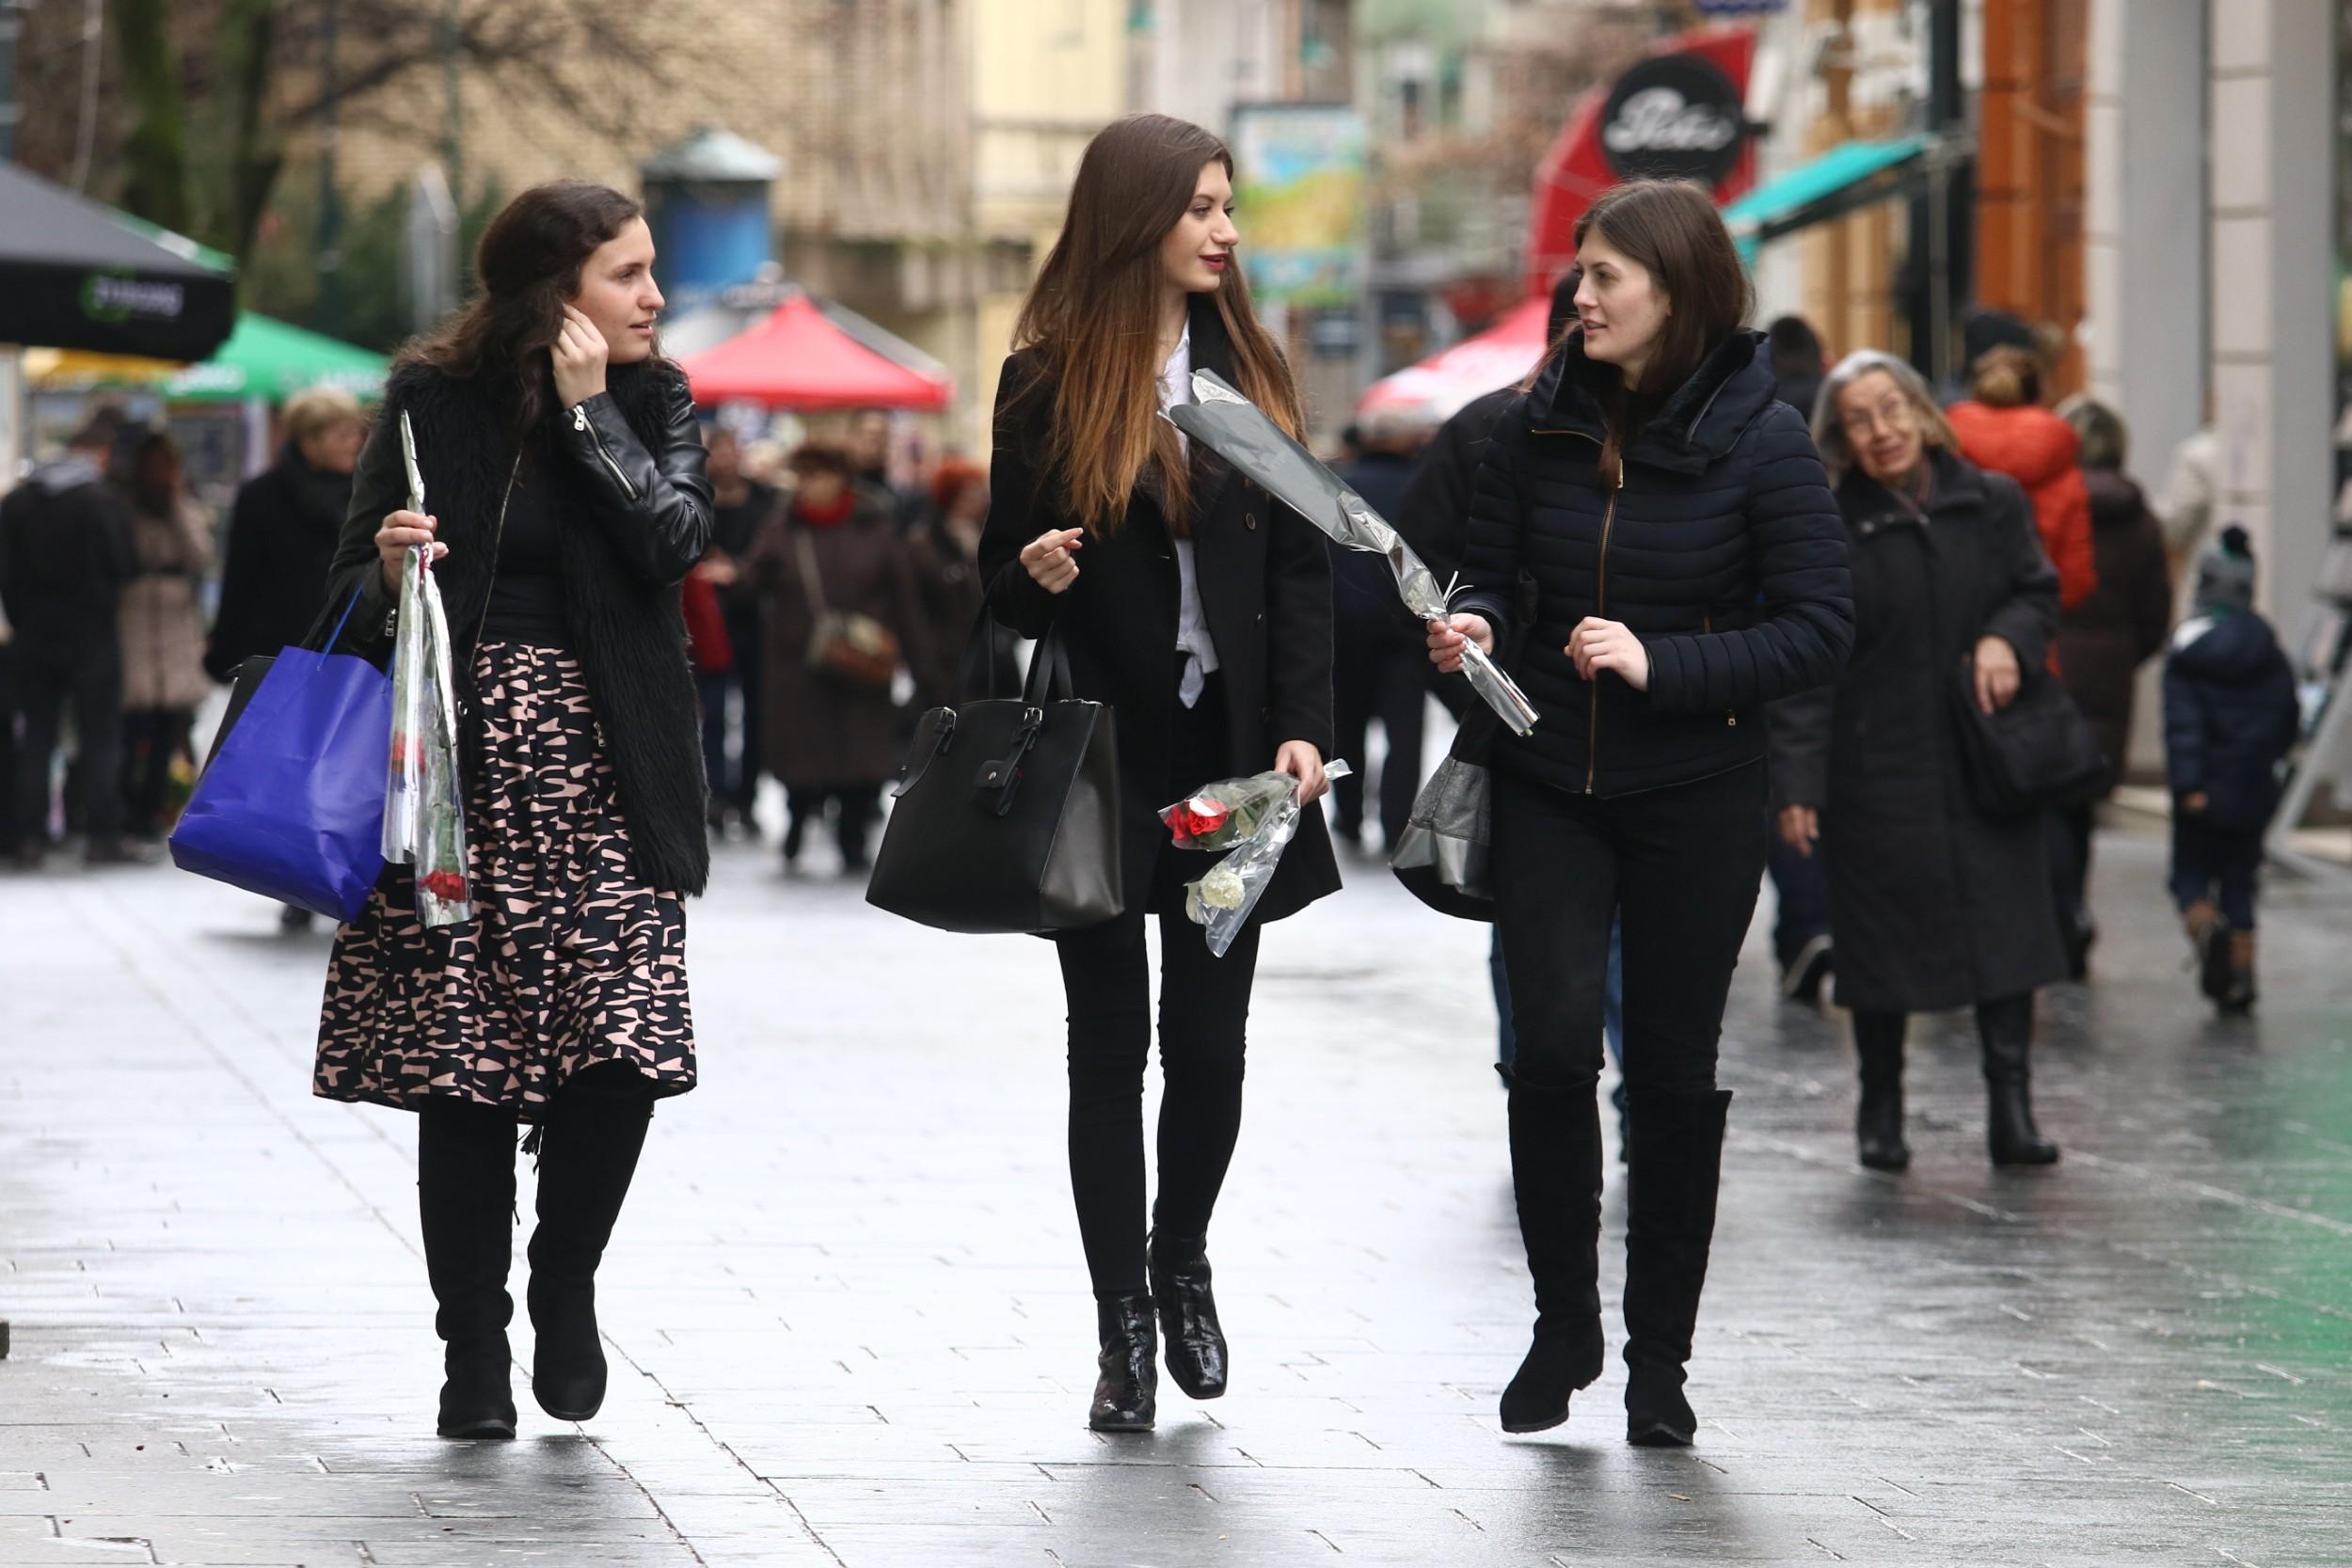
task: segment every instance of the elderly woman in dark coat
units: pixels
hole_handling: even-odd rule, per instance
[[[1972,699],[1992,712],[2013,699],[2023,672],[2044,664],[2058,619],[2057,572],[2041,549],[2031,511],[2016,483],[1966,463],[1918,372],[1891,356],[1867,350],[1843,359],[1827,379],[1813,428],[1847,525],[1856,624],[1853,656],[1835,686],[1785,702],[1773,713],[1772,784],[1783,839],[1801,851],[1826,848],[1838,1003],[1853,1010],[1861,1079],[1860,1161],[1873,1169],[1902,1170],[1910,1158],[1902,1137],[1901,1078],[1906,1014],[1974,1006],[1982,1043],[1990,1155],[1996,1164],[2050,1164],[2059,1151],[2036,1130],[2027,1094],[2034,990],[2066,974],[2049,889],[2042,819],[1995,820],[1978,810],[1963,770],[1956,673],[1972,665]]]
[[[881,785],[898,768],[899,749],[891,673],[900,659],[923,669],[924,625],[897,518],[868,488],[853,484],[850,455],[838,446],[812,442],[796,451],[789,465],[798,482],[789,501],[771,515],[753,546],[748,573],[762,594],[763,736],[768,769],[787,787],[789,810],[782,854],[787,870],[797,863],[808,827],[832,809],[845,875],[861,875],[869,866],[869,836],[880,811]],[[897,646],[877,642],[875,660],[866,674],[821,659],[813,641],[821,617],[844,617],[854,633],[885,632]]]

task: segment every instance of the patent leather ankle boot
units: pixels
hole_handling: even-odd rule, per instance
[[[1152,1294],[1133,1291],[1098,1302],[1098,1332],[1102,1347],[1098,1358],[1098,1378],[1089,1418],[1089,1426],[1097,1432],[1147,1432],[1155,1423],[1157,1336]]]
[[[1218,1398],[1227,1390],[1228,1351],[1212,1291],[1212,1270],[1205,1254],[1205,1237],[1179,1236],[1154,1231],[1147,1243],[1148,1272],[1164,1341],[1167,1370],[1178,1387],[1191,1399],[1204,1401]]]

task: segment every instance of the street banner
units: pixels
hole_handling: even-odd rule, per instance
[[[1368,145],[1361,115],[1345,104],[1241,104],[1234,109],[1232,146],[1235,157],[1237,221],[1244,236],[1240,250],[1251,292],[1260,302],[1307,308],[1355,306],[1362,289]]]

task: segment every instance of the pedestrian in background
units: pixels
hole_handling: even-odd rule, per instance
[[[1467,546],[1471,497],[1477,471],[1496,425],[1525,395],[1522,388],[1513,384],[1473,399],[1446,420],[1422,451],[1392,523],[1440,583],[1455,581]],[[1488,971],[1497,1016],[1496,1069],[1507,1086],[1516,1049],[1508,979],[1499,933],[1490,938]],[[1546,331],[1547,353],[1576,321],[1574,297],[1581,277],[1572,265],[1553,284]],[[1434,694],[1457,723],[1479,700],[1465,680],[1449,678],[1433,669],[1429,676]],[[1609,989],[1621,999],[1621,964],[1613,956]],[[1622,1061],[1620,1030],[1608,1036],[1613,1056]]]
[[[910,562],[924,625],[924,666],[915,671],[917,711],[954,703],[960,663],[974,633],[985,595],[978,562],[979,544],[991,502],[987,471],[975,463],[950,457],[933,472],[926,521],[909,542]],[[1019,641],[1014,633],[992,621],[988,633],[991,657],[1010,673]]]
[[[1697,1427],[1683,1387],[1709,1254],[1729,1092],[1716,1087],[1717,1049],[1731,974],[1755,908],[1766,855],[1763,704],[1833,677],[1852,637],[1843,547],[1834,503],[1801,420],[1776,400],[1758,335],[1741,329],[1751,303],[1747,276],[1713,203],[1693,184],[1639,180],[1603,194],[1577,224],[1579,321],[1489,439],[1472,499],[1464,586],[1427,641],[1440,669],[1458,669],[1467,640],[1489,651],[1510,640],[1522,571],[1534,577],[1538,599],[1517,677],[1541,715],[1532,736],[1500,738],[1492,756],[1492,884],[1518,1036],[1507,1117],[1514,1186],[1538,1308],[1532,1347],[1501,1400],[1505,1431],[1537,1432],[1565,1420],[1571,1394],[1599,1376],[1605,1353],[1598,1298],[1600,1145],[1596,1095],[1611,927],[1621,920],[1629,1166],[1625,1296],[1628,1441],[1687,1446]]]
[[[1767,870],[1775,889],[1776,904],[1772,941],[1786,999],[1808,1005],[1819,1003],[1834,967],[1826,878],[1820,854],[1800,854],[1776,831],[1769,832]],[[1810,428],[1827,365],[1820,337],[1804,318],[1787,314],[1769,324],[1767,340],[1778,399],[1795,410]]]
[[[755,805],[764,755],[764,634],[759,587],[743,569],[761,532],[784,503],[777,488],[746,472],[741,442],[732,428],[714,424],[707,436],[708,471],[713,489],[713,543],[704,561],[717,593],[732,660],[722,680],[728,709],[738,716],[726,752],[723,787],[715,780],[711,786],[729,821],[756,833]]]
[[[2042,404],[2044,366],[2032,328],[2008,312],[1981,309],[1971,313],[1963,325],[1971,396],[1945,411],[1961,456],[1978,467],[2015,479],[2030,499],[2042,546],[2058,569],[2061,610],[2078,604],[2095,589],[2097,578],[2089,497],[2078,463],[2080,443],[2074,428]]]
[[[2091,507],[2097,585],[2090,594],[2060,613],[2057,657],[2063,681],[2090,727],[2109,766],[2097,800],[2110,797],[2128,763],[2137,668],[2162,649],[2171,619],[2171,589],[2164,535],[2138,485],[2124,474],[2129,435],[2120,414],[2093,399],[2076,395],[2058,409],[2080,436],[2082,473]],[[2098,928],[2087,904],[2097,802],[2089,800],[2051,812],[2051,855],[2054,891],[2072,977],[2083,979]]]
[[[37,466],[0,503],[0,598],[13,631],[12,659],[24,730],[13,784],[17,838],[12,858],[19,870],[39,869],[49,847],[53,772],[66,709],[72,711],[78,773],[84,782],[87,862],[92,864],[136,863],[149,856],[123,841],[120,754],[123,671],[118,615],[123,588],[139,571],[127,505],[104,474],[120,421],[94,418],[72,438],[62,457]]]
[[[881,816],[881,787],[898,767],[899,752],[893,678],[902,660],[923,658],[922,617],[899,529],[879,494],[854,482],[850,454],[839,445],[812,441],[789,459],[796,487],[761,531],[747,567],[761,594],[765,763],[787,791],[789,815],[781,848],[786,870],[795,870],[811,825],[821,828],[830,810],[844,876],[862,876],[870,865],[870,835]],[[845,618],[852,618],[874,642],[866,657],[853,666],[837,657]]]
[[[191,734],[195,711],[213,691],[205,670],[206,632],[199,597],[213,561],[211,520],[187,494],[181,449],[169,435],[153,431],[137,442],[127,489],[136,574],[123,589],[119,611],[123,675],[123,771],[119,786],[124,794],[125,832],[137,838],[155,839],[163,832],[172,764],[183,757],[192,763]],[[87,787],[104,788],[103,781],[92,779]]]
[[[2038,542],[2029,507],[2015,482],[1968,464],[1918,372],[1888,354],[1867,350],[1847,356],[1828,375],[1813,434],[1836,485],[1852,566],[1856,638],[1851,660],[1834,686],[1784,702],[1774,713],[1772,778],[1782,836],[1799,853],[1825,849],[1839,1004],[1851,1009],[1860,1067],[1859,1160],[1870,1169],[1903,1170],[1911,1155],[1902,1134],[1902,1059],[1908,1014],[1974,1006],[1981,1044],[1989,1153],[1996,1165],[2049,1164],[2059,1151],[2036,1130],[2028,1093],[2035,990],[2064,975],[2041,816],[1993,818],[1977,806],[1963,769],[1955,672],[1974,668],[1967,699],[1991,713],[2011,701],[2025,672],[2041,668],[2058,626],[2057,573]]]
[[[205,670],[215,681],[228,682],[247,657],[272,657],[301,642],[325,608],[326,580],[337,537],[348,509],[354,467],[368,433],[367,416],[351,393],[325,387],[304,390],[289,402],[282,416],[283,441],[274,465],[241,486],[230,517],[218,602],[205,657]]]
[[[639,1163],[655,1101],[691,1089],[698,1074],[685,963],[683,898],[706,886],[709,856],[693,689],[677,587],[708,546],[711,522],[702,441],[683,373],[658,353],[654,243],[635,200],[589,182],[564,181],[522,192],[489,223],[479,245],[474,303],[403,352],[394,366],[333,562],[327,614],[355,602],[340,648],[387,659],[397,588],[413,548],[430,548],[453,641],[473,917],[454,926],[421,925],[412,868],[389,867],[358,916],[338,932],[322,1007],[315,1093],[417,1112],[420,1220],[446,1367],[437,1429],[446,1438],[514,1436],[508,1339],[516,1122],[533,1124],[538,1224],[529,1243],[533,1395],[557,1420],[587,1420],[602,1406],[608,1376],[596,1314],[596,1275]],[[431,516],[410,512],[398,417],[411,418]]]
[[[1400,603],[1393,575],[1385,557],[1347,549],[1332,542],[1335,648],[1336,748],[1357,763],[1357,772],[1333,783],[1334,833],[1343,843],[1361,848],[1366,817],[1368,736],[1372,723],[1378,722],[1386,746],[1376,791],[1383,856],[1403,832],[1422,783],[1421,765],[1430,673],[1421,630]],[[1384,519],[1401,515],[1419,452],[1429,433],[1392,413],[1375,413],[1360,423],[1358,454],[1338,475]]]
[[[2164,713],[2169,783],[2174,801],[2170,886],[2201,968],[2201,989],[2224,1013],[2244,1013],[2256,1001],[2256,898],[2263,836],[2280,798],[2280,768],[2297,738],[2300,716],[2295,676],[2268,622],[2253,609],[2256,566],[2246,530],[2231,524],[2199,558],[2194,589],[2195,613],[2174,632],[2164,670]]]
[[[1155,1423],[1158,1340],[1165,1331],[1169,1375],[1190,1398],[1215,1399],[1227,1388],[1228,1348],[1214,1299],[1205,1239],[1240,1129],[1247,1024],[1261,930],[1340,886],[1322,812],[1307,811],[1251,920],[1219,959],[1184,912],[1184,885],[1206,872],[1206,859],[1173,846],[1157,812],[1211,781],[1274,768],[1293,775],[1307,804],[1323,796],[1333,725],[1331,577],[1323,535],[1208,452],[1190,447],[1162,411],[1189,398],[1193,369],[1214,370],[1296,437],[1304,429],[1300,395],[1274,339],[1257,320],[1235,254],[1231,153],[1213,133],[1161,115],[1117,119],[1090,141],[1075,178],[1063,228],[1023,308],[1000,383],[982,562],[995,616],[1025,637],[1059,636],[1076,696],[1117,710],[1124,910],[1116,919],[1057,936],[1068,1018],[1069,1161],[1101,1342],[1089,1424],[1097,1431],[1146,1431]],[[1147,927],[1156,915],[1161,943],[1159,1044],[1165,1085],[1156,1142],[1158,1183],[1147,1237],[1143,1083],[1153,1035]]]

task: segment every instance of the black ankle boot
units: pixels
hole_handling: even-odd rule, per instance
[[[1903,1134],[1904,1019],[1900,1016],[1857,1015],[1855,1022],[1860,1093],[1856,1122],[1859,1162],[1867,1168],[1891,1172],[1905,1171],[1912,1158]]]
[[[1205,1237],[1168,1235],[1155,1230],[1147,1242],[1148,1269],[1152,1297],[1157,1308],[1168,1373],[1182,1391],[1193,1400],[1214,1400],[1227,1391],[1229,1354],[1211,1289],[1212,1269],[1205,1256]]]
[[[532,1391],[543,1411],[560,1420],[584,1421],[598,1414],[607,1390],[608,1370],[595,1307],[595,1276],[633,1176],[648,1128],[652,1103],[642,1076],[626,1067],[608,1073],[600,1067],[563,1088],[539,1132],[538,1223],[528,1247],[532,1268],[526,1301],[534,1333]]]
[[[1155,1421],[1157,1337],[1152,1298],[1148,1291],[1119,1295],[1098,1302],[1099,1373],[1089,1418],[1089,1428],[1101,1432],[1144,1432],[1152,1430]]]
[[[1628,1254],[1625,1295],[1628,1441],[1640,1446],[1690,1446],[1698,1423],[1683,1391],[1714,1227],[1723,1136],[1731,1091],[1712,1090],[1691,1095],[1636,1091],[1629,1107],[1632,1139],[1628,1207]]]
[[[1592,1085],[1567,1088],[1513,1081],[1508,1099],[1509,1136],[1517,1206],[1538,1310],[1531,1348],[1500,1402],[1500,1422],[1506,1433],[1532,1433],[1558,1426],[1567,1418],[1570,1396],[1599,1377],[1605,1354],[1599,1314],[1597,1262],[1601,1166],[1598,1114]]]
[[[516,1190],[513,1114],[452,1099],[427,1101],[419,1109],[419,1212],[428,1275],[437,1303],[436,1330],[445,1344],[445,1381],[439,1396],[436,1433],[443,1438],[514,1438],[517,1418],[511,1393],[511,1354],[506,1332],[514,1307],[506,1287],[511,1263],[513,1212]]]
[[[2059,1148],[2038,1132],[2030,1102],[2030,1050],[2033,1005],[2029,995],[1979,1006],[1978,1013],[1987,1092],[1987,1132],[1989,1156],[1995,1165],[2038,1166],[2058,1163]]]

